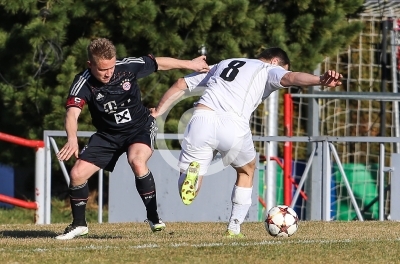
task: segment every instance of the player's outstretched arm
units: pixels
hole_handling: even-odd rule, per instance
[[[81,112],[81,109],[77,107],[69,107],[67,110],[65,120],[65,129],[67,133],[67,142],[60,150],[56,155],[59,160],[61,161],[68,160],[73,154],[77,159],[78,157],[79,149],[77,136],[78,122],[78,118]]]
[[[165,93],[160,100],[156,108],[152,108],[150,109],[151,113],[154,117],[157,117],[161,115],[175,102],[184,94],[186,89],[188,88],[184,78],[179,78]]]
[[[341,79],[343,77],[342,74],[332,70],[330,70],[319,76],[313,75],[308,73],[300,72],[289,72],[285,74],[282,78],[280,82],[283,86],[287,87],[292,86],[306,86],[321,85],[330,87],[334,87],[338,86],[342,84]]]
[[[185,69],[192,70],[198,72],[207,72],[209,71],[209,67],[207,63],[206,62],[206,56],[202,55],[192,60],[182,60],[169,57],[156,57],[156,59],[158,66],[158,70],[162,70],[181,69]]]

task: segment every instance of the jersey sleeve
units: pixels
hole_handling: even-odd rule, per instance
[[[268,79],[267,83],[271,86],[271,88],[275,89],[288,88],[281,85],[280,82],[282,78],[286,73],[290,72],[281,67],[273,67],[269,69],[268,75]]]
[[[66,103],[65,108],[73,107],[77,107],[81,109],[83,108],[86,102],[90,101],[91,95],[90,89],[87,84],[87,81],[90,76],[90,74],[88,70],[87,70],[81,74],[78,74],[74,79],[69,91]]]
[[[137,57],[129,57],[125,58],[121,59],[123,60],[117,61],[117,65],[121,64],[125,65],[126,69],[129,71],[133,72],[136,76],[137,79],[145,77],[158,70],[158,65],[153,55],[149,54],[149,55],[136,58]]]
[[[201,73],[195,72],[188,75],[184,76],[184,79],[188,87],[189,91],[191,91],[197,87],[205,87],[210,78],[214,73],[216,69],[215,65],[211,65],[210,68],[209,72],[205,73]]]

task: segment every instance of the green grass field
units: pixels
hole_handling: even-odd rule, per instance
[[[167,229],[158,233],[152,233],[146,223],[100,224],[92,222],[89,226],[89,236],[67,241],[58,241],[53,238],[65,228],[66,224],[37,225],[31,224],[0,224],[0,249],[1,263],[400,263],[400,223],[387,221],[383,222],[370,221],[366,222],[321,222],[305,221],[300,223],[299,231],[289,238],[274,238],[268,235],[262,222],[243,224],[242,230],[246,237],[241,239],[226,238],[222,235],[226,227],[226,223],[167,223]]]

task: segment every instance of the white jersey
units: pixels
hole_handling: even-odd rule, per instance
[[[281,67],[264,62],[258,59],[234,58],[221,61],[219,64],[213,65],[208,73],[194,73],[184,77],[190,92],[197,87],[206,87],[205,91],[197,103],[200,103],[218,112],[230,112],[235,113],[238,117],[250,120],[251,115],[261,102],[269,96],[272,92],[284,87],[280,83],[281,79],[288,71]]]

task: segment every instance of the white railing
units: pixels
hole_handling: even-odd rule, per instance
[[[321,169],[321,185],[323,197],[322,202],[322,210],[320,220],[330,221],[330,201],[331,175],[329,167],[331,162],[329,152],[331,151],[339,168],[350,196],[351,201],[354,207],[359,220],[363,220],[362,216],[356,202],[334,146],[331,142],[371,142],[380,143],[379,174],[379,220],[384,220],[384,172],[391,172],[391,168],[384,167],[385,149],[384,143],[395,143],[399,142],[399,138],[387,137],[327,137],[323,136],[313,137],[290,137],[278,136],[268,137],[254,136],[252,140],[266,142],[267,146],[265,154],[267,158],[267,169],[271,163],[269,152],[271,142],[306,142],[323,145],[325,150],[323,153],[323,164],[319,165]],[[58,152],[58,148],[53,137],[66,137],[65,131],[53,131],[45,130],[44,135],[45,149],[44,147],[45,157],[44,161],[37,157],[36,164],[36,169],[41,171],[37,172],[35,184],[36,190],[43,194],[39,201],[40,207],[38,219],[44,219],[37,224],[51,224],[51,166],[52,162],[51,153],[51,148],[53,148],[54,152]],[[311,154],[297,190],[294,195],[292,204],[298,199],[300,191],[307,177],[310,167],[314,161],[315,147]],[[98,199],[99,203],[98,210],[98,222],[102,223],[103,179],[103,171],[99,170],[99,190]],[[275,195],[276,191],[272,188],[268,188],[265,197],[267,209],[271,207],[275,204]],[[157,139],[182,139],[182,134],[160,134],[157,135]],[[272,178],[276,176],[268,169],[264,171],[267,186],[275,186],[270,182],[275,182]],[[67,171],[63,162],[59,162],[67,184],[69,184],[69,177]],[[95,132],[78,132],[78,137],[89,137]],[[314,200],[319,201],[320,197],[314,199],[310,197],[311,202]]]
[[[340,161],[335,148],[332,142],[361,142],[380,143],[379,164],[378,174],[379,176],[379,220],[384,221],[384,172],[391,172],[393,168],[389,167],[385,167],[384,161],[385,159],[385,147],[384,143],[398,143],[400,138],[390,137],[331,137],[327,136],[305,137],[284,137],[280,136],[274,137],[268,137],[254,136],[253,141],[264,141],[268,144],[266,156],[267,167],[271,160],[268,151],[270,142],[307,142],[314,143],[314,148],[310,156],[298,187],[294,195],[291,206],[293,207],[297,200],[302,187],[307,177],[314,158],[316,145],[319,142],[322,146],[322,164],[316,164],[320,166],[321,176],[322,200],[322,210],[320,218],[314,216],[315,220],[330,221],[330,211],[331,195],[330,191],[331,185],[331,174],[330,165],[331,163],[329,150],[333,155],[343,178],[353,206],[360,221],[364,221],[348,181],[342,165]],[[268,187],[265,197],[267,206],[266,211],[275,204],[275,191]],[[275,186],[270,183],[275,182],[272,178],[276,176],[270,174],[269,170],[266,170],[266,178],[267,186]],[[311,202],[318,202],[321,197],[310,197]],[[318,176],[316,178],[318,181]]]
[[[43,221],[37,224],[51,224],[51,169],[52,163],[51,152],[51,148],[53,148],[55,154],[58,152],[58,147],[53,137],[65,137],[67,136],[65,131],[55,131],[45,130],[43,135],[45,146],[44,150],[45,154],[45,158],[43,162],[40,167],[45,168],[44,173],[40,174],[40,178],[35,181],[37,185],[36,189],[42,190],[41,193],[45,194],[41,198],[39,202],[42,208],[40,212],[39,219],[43,219]],[[98,184],[98,222],[102,224],[103,204],[103,169],[98,172],[99,179]],[[69,174],[66,169],[63,161],[59,161],[67,186],[69,186],[70,180]],[[80,137],[89,137],[95,132],[78,131],[77,136]]]

